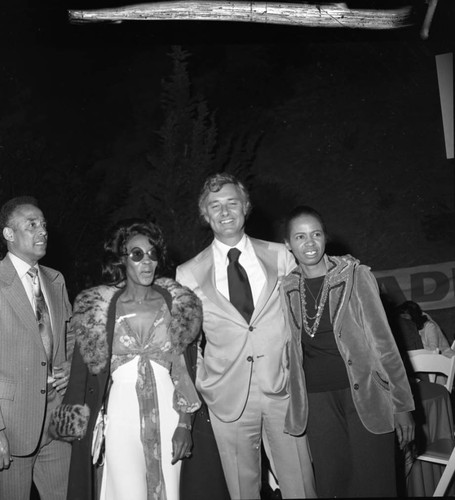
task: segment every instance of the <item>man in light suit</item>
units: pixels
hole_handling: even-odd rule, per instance
[[[69,378],[69,367],[66,350],[66,324],[69,320],[71,311],[64,280],[60,273],[50,268],[38,265],[38,261],[46,254],[48,232],[43,214],[34,198],[25,196],[8,200],[0,210],[0,223],[3,239],[8,251],[0,265],[0,499],[5,500],[29,500],[33,480],[42,500],[66,500],[70,454],[71,450],[69,443],[51,440],[47,434],[48,417],[52,409],[61,402]],[[45,309],[38,309],[37,301],[42,301],[44,295]],[[37,282],[38,292],[33,288]]]
[[[245,221],[250,209],[249,195],[243,184],[233,176],[223,173],[209,177],[205,183],[199,199],[199,207],[202,218],[210,225],[214,235],[213,243],[194,258],[178,267],[176,279],[196,292],[203,304],[203,328],[206,338],[205,354],[198,359],[196,386],[207,403],[231,499],[259,499],[261,482],[261,440],[276,474],[283,498],[315,497],[313,472],[308,450],[306,436],[293,437],[283,431],[288,404],[286,346],[290,334],[280,300],[279,287],[282,278],[295,267],[295,261],[284,245],[250,238],[244,232]],[[231,296],[232,289],[228,266],[231,259],[229,250],[235,247],[240,251],[238,262],[247,276],[253,304],[251,315],[235,307],[236,297]]]

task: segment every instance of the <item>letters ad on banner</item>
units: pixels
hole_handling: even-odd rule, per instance
[[[444,263],[403,268],[381,271],[374,271],[381,293],[387,296],[389,300],[397,305],[407,300],[411,300],[418,303],[423,310],[435,310],[455,308],[454,276],[455,278],[455,261]]]

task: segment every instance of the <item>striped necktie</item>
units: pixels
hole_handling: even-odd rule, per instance
[[[32,285],[34,298],[36,318],[39,326],[39,330],[47,357],[50,369],[51,369],[53,346],[53,337],[49,312],[44,296],[42,292],[37,268],[31,267],[27,272],[32,279]]]

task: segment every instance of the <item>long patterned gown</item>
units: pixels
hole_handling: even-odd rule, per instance
[[[179,489],[180,461],[172,466],[172,437],[179,420],[178,410],[189,412],[196,410],[199,404],[184,396],[193,392],[194,388],[187,372],[183,356],[173,352],[169,334],[170,313],[164,300],[152,322],[150,329],[142,334],[134,331],[120,301],[118,302],[111,363],[111,373],[112,381],[107,404],[106,453],[100,500],[179,500]]]

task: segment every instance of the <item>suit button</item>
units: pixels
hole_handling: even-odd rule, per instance
[[[91,386],[88,390],[89,393],[92,394],[93,394],[94,390]]]
[[[41,362],[41,366],[46,366],[47,363],[43,361]]]
[[[251,333],[254,329],[254,328],[255,327],[251,326],[248,328]]]
[[[46,392],[46,390],[45,389],[41,389],[40,393],[41,391],[41,394],[45,394]]]
[[[355,383],[357,384],[354,384],[353,388],[356,390],[360,389],[359,388],[359,384]]]
[[[348,361],[348,365],[352,365],[352,360],[349,359]]]
[[[253,357],[252,356],[248,356],[247,359],[248,362],[253,362]]]

